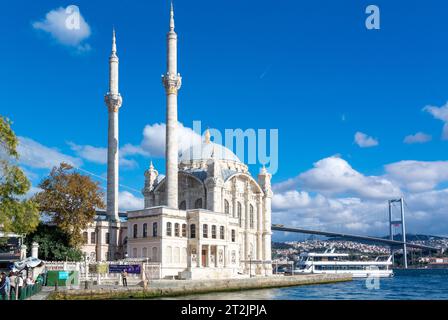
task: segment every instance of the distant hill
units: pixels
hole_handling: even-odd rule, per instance
[[[406,234],[407,241],[424,241],[439,240],[448,239],[448,237],[435,236],[431,235],[417,234]],[[323,241],[327,240],[338,241],[350,241],[367,244],[371,244],[371,241],[363,240],[354,240],[341,237],[333,237],[331,238],[319,237],[314,240],[319,240]],[[274,249],[285,249],[292,248],[292,246],[287,244],[283,242],[273,242],[272,247]],[[394,240],[401,241],[402,239],[402,234],[398,234],[394,236]],[[378,237],[384,239],[389,239],[389,236]],[[312,239],[307,239],[310,240]]]
[[[415,234],[406,234],[407,241],[422,241],[437,240],[448,239],[448,237],[436,236],[431,235]],[[400,234],[398,234],[394,236],[394,240],[402,240],[402,235]],[[389,239],[389,236],[385,236],[381,238]]]

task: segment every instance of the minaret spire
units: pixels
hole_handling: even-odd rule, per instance
[[[112,54],[115,54],[115,56],[117,51],[116,46],[116,37],[115,28],[113,28],[112,43]]]
[[[117,54],[115,29],[113,29],[112,36],[112,51],[109,60],[109,90],[105,97],[105,102],[108,109],[108,145],[107,168],[107,207],[106,212],[110,221],[119,221],[118,208],[118,179],[119,174],[118,170],[119,164],[119,139],[118,112],[122,104],[122,98],[119,92],[119,60]]]
[[[170,16],[170,31],[174,31],[175,27],[174,18],[174,10],[173,1],[171,1]]]
[[[162,82],[164,86],[166,94],[166,166],[166,189],[167,201],[166,203],[168,207],[178,209],[178,152],[177,129],[178,116],[177,103],[177,99],[178,91],[181,86],[181,77],[177,70],[177,35],[174,30],[174,9],[171,1],[170,18],[170,28],[167,34],[167,70],[166,74],[162,76]]]

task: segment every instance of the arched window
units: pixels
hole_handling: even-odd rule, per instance
[[[202,198],[200,198],[196,200],[195,203],[195,209],[199,209],[202,208]]]
[[[96,232],[91,232],[91,244],[95,244],[96,242]]]
[[[179,223],[175,223],[174,228],[174,235],[175,237],[179,237],[180,235],[180,227]]]
[[[142,258],[147,258],[148,257],[147,254],[147,249],[145,246],[142,250]]]
[[[182,237],[187,237],[187,226],[186,224],[182,224]]]
[[[84,244],[87,244],[88,242],[88,232],[84,232],[83,235],[83,240]]]
[[[152,260],[153,262],[157,262],[158,260],[158,249],[157,247],[153,247],[152,250]]]
[[[106,244],[110,244],[110,234],[111,233],[107,232],[105,234],[105,242]]]
[[[175,263],[179,263],[180,261],[180,247],[174,247],[174,251],[173,254],[174,252],[173,262]]]
[[[240,202],[238,202],[237,205],[237,212],[239,220],[239,226],[242,227],[242,207]]]
[[[231,232],[231,241],[234,242],[236,241],[236,233],[234,229],[232,229]]]
[[[212,239],[216,239],[217,235],[216,232],[217,234],[217,230],[216,225],[212,225],[211,231],[212,235]]]
[[[224,226],[220,226],[220,239],[223,240],[225,239],[225,230]]]
[[[166,235],[168,236],[172,236],[172,224],[171,222],[167,222],[167,226]]]
[[[190,238],[196,238],[196,226],[195,224],[191,224],[190,227]]]
[[[157,237],[158,229],[157,231],[158,227],[157,222],[154,222],[153,225],[153,237]]]
[[[207,224],[203,224],[203,238],[208,238],[208,226]]]
[[[253,229],[254,229],[254,208],[251,204],[250,206],[250,228]]]
[[[181,202],[179,206],[179,209],[182,210],[186,210],[186,201],[185,200]]]
[[[229,214],[229,204],[228,200],[224,200],[224,213]]]
[[[137,258],[137,248],[133,248],[133,257],[136,258]]]
[[[167,263],[172,263],[172,247],[170,246],[168,246],[167,249],[166,259]]]
[[[134,224],[133,227],[133,238],[137,238],[138,236],[138,228],[137,224]]]
[[[147,236],[147,223],[144,223],[143,226],[143,237],[146,238]]]

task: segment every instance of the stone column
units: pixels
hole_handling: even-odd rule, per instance
[[[23,260],[27,258],[27,246],[23,244],[22,244],[20,248],[20,260]]]
[[[272,233],[271,230],[271,193],[268,193],[264,198],[264,206],[265,210],[264,215],[264,226],[263,235],[264,251],[264,255],[265,269],[266,275],[272,275],[272,264],[271,259],[272,261],[271,238]]]
[[[205,183],[207,192],[207,201],[206,208],[209,210],[216,212],[221,212],[225,211],[221,208],[222,197],[223,181],[219,178],[218,178],[211,177],[206,179]]]
[[[207,267],[212,267],[211,260],[211,245],[207,245]]]
[[[224,247],[223,245],[224,259],[224,267],[225,269],[228,265],[229,260],[228,262],[229,257],[228,252],[228,247],[226,244]]]
[[[236,179],[233,179],[232,184],[232,216],[238,218],[237,213],[238,215],[237,208],[237,201],[236,184]]]
[[[32,257],[37,259],[38,258],[38,254],[39,244],[37,242],[33,242],[32,245],[31,255]]]

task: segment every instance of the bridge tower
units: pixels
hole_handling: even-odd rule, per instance
[[[408,268],[407,257],[406,236],[405,217],[404,204],[404,200],[405,199],[402,198],[398,199],[388,200],[389,210],[389,219],[390,235],[390,239],[394,241],[394,232],[393,227],[399,225],[397,226],[401,226],[402,238],[403,244],[403,248],[404,268],[406,269]],[[392,210],[394,202],[395,203],[400,203],[400,216],[398,220],[397,219],[393,219],[393,214]],[[392,254],[393,256],[393,247],[391,247]]]

